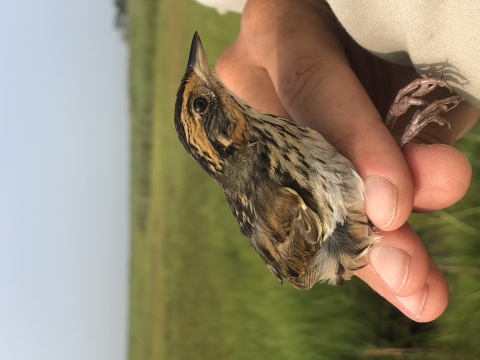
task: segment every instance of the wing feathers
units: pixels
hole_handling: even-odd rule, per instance
[[[261,206],[257,213],[258,217],[253,229],[252,244],[267,264],[273,275],[282,283],[282,278],[286,278],[296,287],[302,289],[310,288],[316,282],[309,270],[309,265],[321,246],[322,232],[322,227],[319,217],[309,208],[295,191],[286,187],[281,187],[273,191],[269,190],[262,193],[267,195],[259,202]]]

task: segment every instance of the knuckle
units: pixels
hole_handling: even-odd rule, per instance
[[[234,61],[230,47],[229,47],[225,50],[224,50],[218,58],[215,64],[215,68],[218,75],[222,78],[226,75],[227,71],[228,71],[229,65],[232,61]]]
[[[238,54],[239,50],[237,49],[238,45],[236,41],[228,47],[224,50],[218,58],[215,64],[215,69],[217,74],[222,81],[229,87],[237,83],[238,78],[240,70],[246,66]]]

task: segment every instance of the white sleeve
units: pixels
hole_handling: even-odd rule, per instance
[[[473,105],[480,109],[480,0],[447,1],[429,0],[419,1],[343,0],[327,0],[339,21],[353,39],[368,51],[388,61],[406,65],[411,63],[421,75],[438,77],[443,73],[443,78],[454,88],[455,92],[462,96]]]
[[[242,12],[244,7],[247,0],[196,0],[197,2],[209,7],[215,8],[221,15],[229,11],[240,13]]]

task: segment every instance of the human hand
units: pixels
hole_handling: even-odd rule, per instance
[[[226,85],[239,96],[258,109],[293,119],[300,125],[315,129],[353,163],[366,185],[365,209],[372,222],[379,228],[382,239],[369,254],[368,265],[357,272],[358,276],[410,318],[420,322],[435,320],[444,310],[448,301],[448,286],[438,266],[431,260],[419,238],[406,222],[412,211],[433,211],[447,207],[462,198],[469,186],[472,168],[464,155],[449,145],[471,128],[480,115],[478,110],[464,102],[444,117],[451,119],[451,131],[430,123],[421,133],[418,139],[431,145],[409,144],[401,151],[395,140],[382,122],[397,91],[418,76],[412,68],[389,64],[372,56],[355,44],[339,27],[329,8],[322,2],[275,0],[249,0],[244,10],[241,31],[237,39],[222,55],[217,63],[217,72]],[[406,124],[399,121],[392,134],[399,138]],[[439,98],[449,96],[440,91],[430,95]]]

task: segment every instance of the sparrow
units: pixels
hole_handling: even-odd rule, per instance
[[[186,70],[177,92],[174,113],[175,127],[180,141],[188,153],[222,188],[230,208],[242,232],[276,278],[282,285],[285,278],[297,289],[310,289],[316,282],[327,282],[332,285],[338,285],[351,278],[355,270],[363,266],[360,261],[380,238],[364,212],[364,183],[349,160],[343,156],[318,133],[310,128],[301,127],[286,119],[254,109],[228,89],[210,68],[199,36],[196,31],[193,38]],[[420,98],[437,86],[448,86],[442,79],[417,79],[400,91],[387,117],[387,124],[391,129],[397,118],[413,105],[426,108],[416,113],[401,142],[402,146],[413,138],[428,122],[449,123],[439,116],[454,107],[462,99],[455,96],[438,103],[429,104]]]

